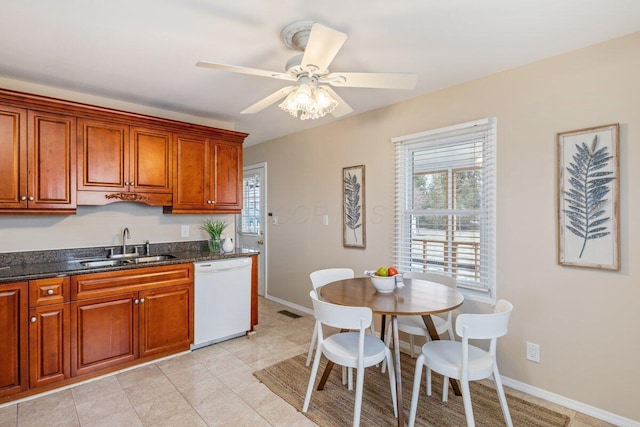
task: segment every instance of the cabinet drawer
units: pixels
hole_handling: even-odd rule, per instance
[[[193,263],[153,267],[149,267],[73,276],[71,280],[71,300],[78,300],[118,294],[126,292],[139,291],[160,286],[166,286],[193,283]]]
[[[69,292],[70,282],[69,277],[54,277],[56,278],[39,279],[29,281],[29,306],[31,307],[62,303],[68,301],[69,301]]]

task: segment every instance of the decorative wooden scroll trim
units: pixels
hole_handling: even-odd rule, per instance
[[[142,195],[135,193],[127,193],[119,192],[121,193],[116,193],[105,195],[106,200],[107,199],[119,199],[125,201],[149,201],[151,197]]]

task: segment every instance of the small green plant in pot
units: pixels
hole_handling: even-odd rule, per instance
[[[212,252],[221,252],[222,250],[221,234],[228,225],[227,221],[223,220],[213,220],[209,218],[204,222],[200,228],[208,233],[210,238],[208,242],[209,246],[209,250]]]

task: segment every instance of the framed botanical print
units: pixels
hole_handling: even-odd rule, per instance
[[[619,270],[619,157],[619,124],[610,124],[603,126],[559,133],[557,137],[558,163],[558,227],[558,263],[562,265],[613,270]]]
[[[365,165],[359,165],[357,166],[347,167],[343,168],[343,246],[353,248],[366,248],[365,207]]]

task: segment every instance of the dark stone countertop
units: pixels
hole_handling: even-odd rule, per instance
[[[151,245],[151,255],[169,254],[175,257],[171,259],[137,264],[125,264],[116,266],[96,267],[88,267],[82,264],[81,261],[105,257],[105,248],[90,248],[48,251],[25,252],[4,254],[0,254],[0,284],[4,283],[63,276],[141,268],[148,267],[241,257],[245,257],[259,254],[258,251],[237,248],[228,253],[213,253],[208,250],[206,241],[186,244],[179,243],[175,244],[168,243]]]

